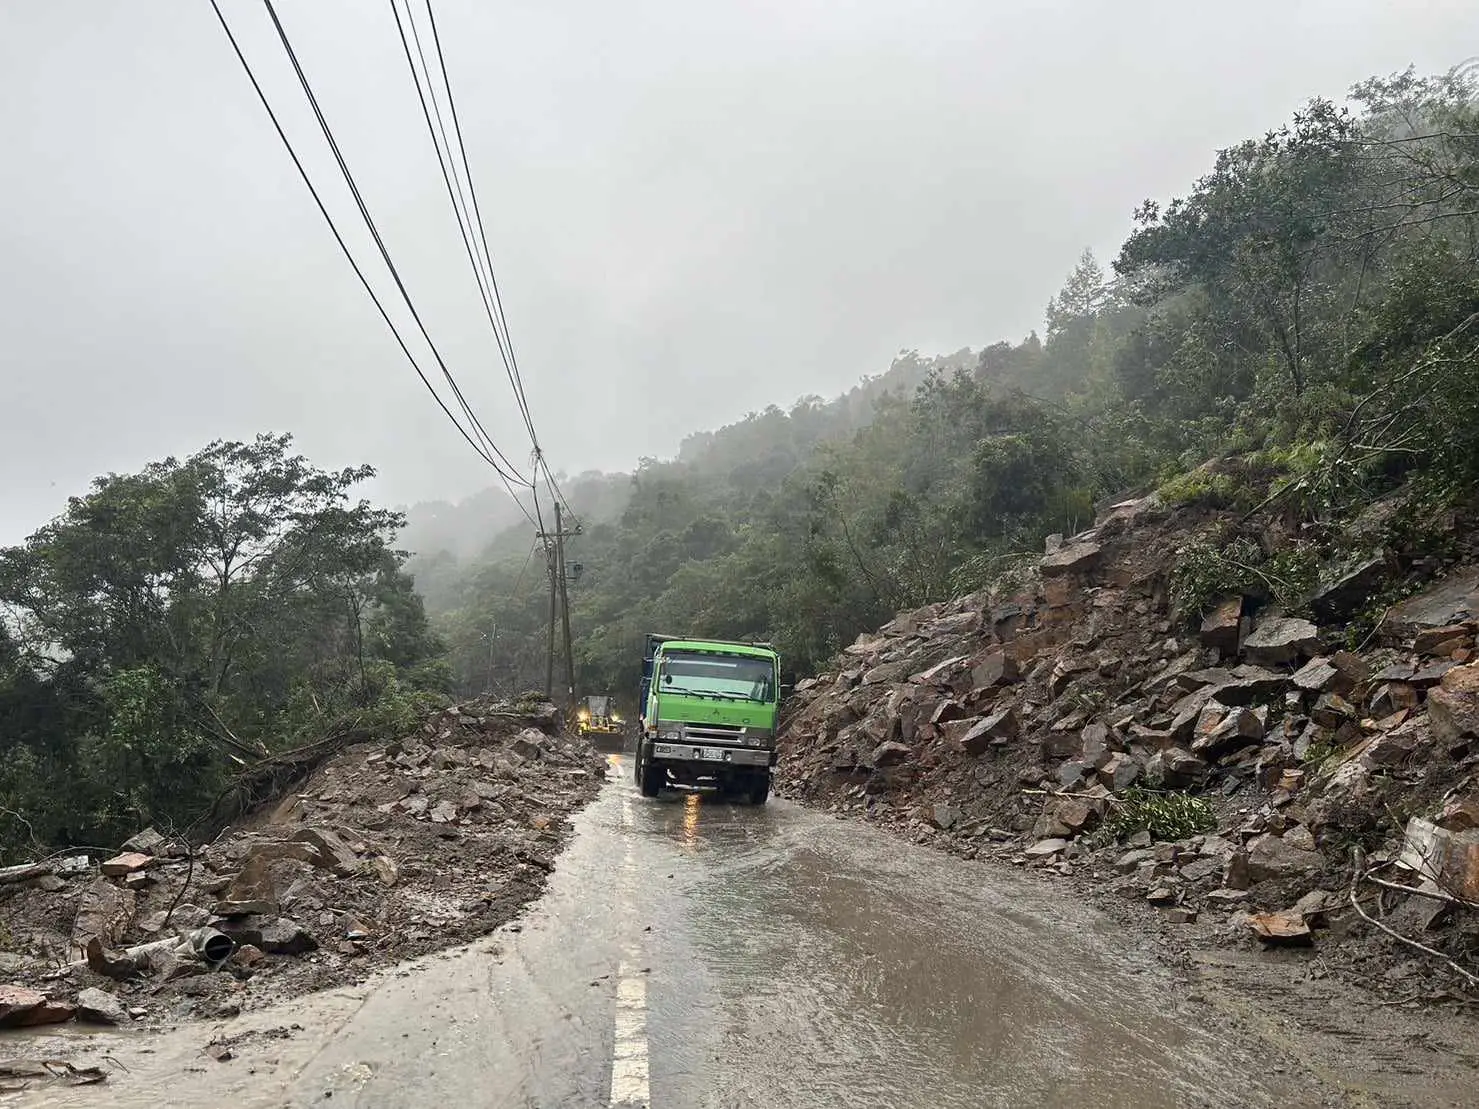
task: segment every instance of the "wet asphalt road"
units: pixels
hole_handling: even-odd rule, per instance
[[[1178,991],[1165,972],[1106,919],[1043,886],[984,864],[964,863],[780,801],[757,809],[684,796],[644,801],[618,755],[609,784],[584,812],[545,898],[516,925],[479,944],[418,962],[357,988],[331,991],[242,1017],[218,1029],[197,1026],[107,1049],[129,1068],[102,1087],[25,1095],[25,1105],[263,1107],[325,1105],[362,1107],[871,1107],[1104,1106],[1290,1105],[1291,1100],[1263,1084],[1268,1066],[1177,1013]],[[207,1060],[200,1050],[215,1031],[244,1036],[231,1062]]]

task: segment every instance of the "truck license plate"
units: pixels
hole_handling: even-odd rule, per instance
[[[710,748],[694,748],[695,757],[701,760],[714,761],[724,761],[725,753],[722,749]]]

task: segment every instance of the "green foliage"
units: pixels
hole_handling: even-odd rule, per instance
[[[1177,507],[1216,509],[1231,509],[1247,505],[1249,498],[1246,486],[1241,485],[1232,474],[1216,471],[1206,467],[1201,467],[1169,480],[1159,488],[1159,495],[1166,504]]]
[[[1179,792],[1156,792],[1132,785],[1120,795],[1119,803],[1113,805],[1105,825],[1106,835],[1118,841],[1142,831],[1147,832],[1157,841],[1176,841],[1200,833],[1214,831],[1217,826],[1216,814],[1209,802],[1202,798]]]
[[[1271,600],[1287,612],[1298,612],[1308,601],[1317,584],[1319,565],[1315,551],[1305,544],[1292,544],[1268,556],[1252,538],[1239,535],[1224,543],[1213,534],[1203,534],[1177,549],[1171,575],[1171,600],[1176,610],[1189,620],[1198,619],[1223,599],[1237,595]]]
[[[447,688],[450,676],[433,661],[442,651],[399,555],[387,546],[401,517],[351,498],[350,489],[373,474],[368,467],[323,472],[291,452],[288,436],[260,436],[251,443],[214,443],[185,460],[167,459],[132,475],[107,475],[22,545],[0,551],[0,602],[9,614],[0,647],[0,804],[22,814],[40,840],[112,843],[146,823],[186,823],[206,806],[235,762],[321,732],[327,722],[357,717],[377,726],[407,721],[416,692]],[[23,847],[14,821],[0,829],[0,851]]]

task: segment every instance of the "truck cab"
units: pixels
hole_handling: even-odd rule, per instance
[[[639,700],[641,715],[633,775],[644,796],[655,797],[662,788],[711,789],[761,805],[768,799],[776,755],[776,727],[782,688],[778,657],[771,644],[648,635]]]

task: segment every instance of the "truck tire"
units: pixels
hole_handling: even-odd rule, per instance
[[[632,759],[633,769],[633,783],[640,786],[642,782],[642,738],[639,736],[637,740]]]
[[[658,798],[661,787],[665,780],[665,774],[661,766],[654,766],[645,762],[641,765],[638,783],[642,796],[650,798]]]
[[[764,805],[768,798],[771,787],[771,773],[767,770],[762,770],[754,773],[750,785],[748,800],[753,805]]]

